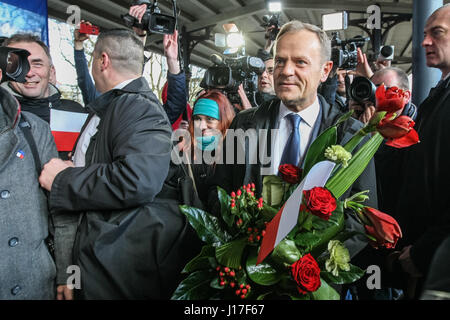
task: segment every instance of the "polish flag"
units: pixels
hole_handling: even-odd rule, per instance
[[[77,139],[83,125],[87,118],[88,114],[86,113],[82,113],[66,111],[51,109],[50,118],[50,126],[58,151],[72,151],[74,145]]]
[[[270,223],[267,224],[265,236],[263,238],[257,260],[257,265],[263,261],[272,251],[289,233],[296,225],[298,220],[299,210],[302,200],[304,190],[309,190],[315,187],[323,187],[329,178],[335,166],[335,163],[330,161],[321,161],[313,166],[306,177],[302,181]]]

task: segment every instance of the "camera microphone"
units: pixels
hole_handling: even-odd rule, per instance
[[[224,60],[223,59],[220,55],[216,54],[212,54],[210,57],[210,60],[216,65],[220,65],[224,64]]]

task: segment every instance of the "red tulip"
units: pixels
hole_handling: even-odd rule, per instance
[[[403,115],[389,121],[390,115],[389,115],[382,120],[381,120],[377,127],[378,132],[385,138],[388,140],[385,144],[393,147],[400,148],[407,147],[415,144],[419,142],[419,138],[417,132],[413,128],[415,123],[410,117]]]
[[[395,219],[388,215],[382,212],[370,207],[365,207],[362,212],[372,225],[371,226],[367,225],[365,227],[367,233],[375,238],[377,242],[372,242],[372,245],[375,247],[383,246],[389,249],[395,247],[397,243],[398,239],[402,237],[402,233],[400,227]]]
[[[408,103],[410,96],[410,92],[407,90],[405,91],[396,87],[392,87],[386,88],[383,83],[377,88],[376,93],[376,104],[377,112],[384,111],[388,113],[394,113],[403,108]]]

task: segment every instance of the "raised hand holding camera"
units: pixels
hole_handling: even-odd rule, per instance
[[[138,35],[142,36],[148,33],[169,34],[173,34],[176,27],[177,20],[176,19],[176,1],[172,0],[173,8],[173,16],[162,14],[157,1],[152,2],[147,0],[133,0],[129,13],[121,16],[125,23],[129,27],[133,27],[135,31],[137,31]],[[147,33],[142,34],[142,30]]]

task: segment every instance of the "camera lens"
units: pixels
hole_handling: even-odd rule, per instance
[[[6,73],[8,74],[15,75],[18,70],[19,66],[19,58],[15,53],[9,52],[7,58]]]
[[[360,99],[363,99],[368,96],[370,92],[370,88],[368,87],[366,83],[361,83],[353,89],[353,96],[354,96]]]

